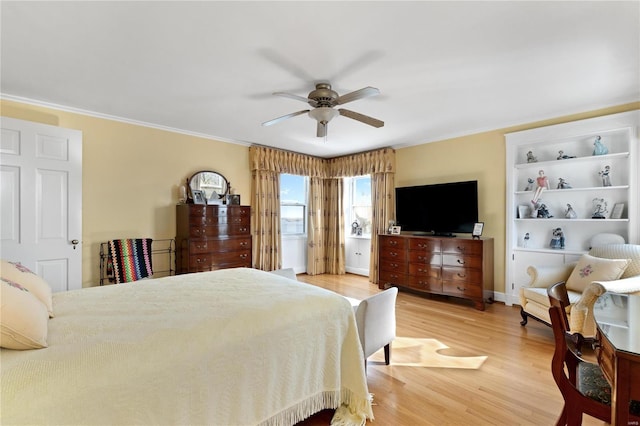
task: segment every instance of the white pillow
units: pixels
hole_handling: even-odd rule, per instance
[[[49,317],[46,306],[40,300],[34,296],[24,287],[19,284],[4,278],[0,278],[0,346],[4,348],[21,350],[47,347],[48,321]]]
[[[607,281],[619,279],[630,262],[628,259],[607,259],[584,254],[580,259],[567,280],[566,285],[567,289],[582,293],[591,282],[596,281]]]
[[[0,264],[0,276],[12,282],[17,283],[28,290],[46,306],[50,317],[54,316],[53,312],[52,291],[50,286],[46,281],[23,265],[19,263],[2,260]]]

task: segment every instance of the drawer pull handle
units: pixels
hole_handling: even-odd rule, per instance
[[[394,257],[398,256],[397,255],[397,253],[395,252],[391,252],[390,255]]]
[[[458,259],[457,258],[457,263],[462,265],[465,264],[464,260]]]
[[[247,230],[247,228],[245,227],[241,228],[240,229],[241,232],[246,232]]]
[[[207,245],[196,245],[196,248],[199,249],[206,249],[207,247]]]
[[[388,243],[391,245],[395,245],[393,246],[397,245],[397,241],[392,240]]]
[[[458,290],[463,292],[467,289],[463,288],[462,288],[458,286],[456,287],[457,289]]]
[[[196,261],[198,263],[202,263],[206,260],[205,259],[197,258]]]
[[[248,255],[246,254],[242,254],[239,256],[243,259],[246,259]]]
[[[462,274],[458,273],[457,276],[461,278],[466,278],[466,274]]]
[[[244,241],[240,243],[241,247],[242,245],[243,247],[248,245],[249,244],[245,241]]]
[[[466,251],[465,250],[465,247],[462,247],[458,246],[457,249],[462,252]]]

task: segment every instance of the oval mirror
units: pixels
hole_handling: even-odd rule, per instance
[[[192,195],[194,190],[202,190],[208,203],[213,204],[219,203],[219,199],[224,201],[229,189],[229,183],[225,177],[217,172],[207,170],[194,173],[189,179],[189,187],[190,191],[189,198],[193,199]]]

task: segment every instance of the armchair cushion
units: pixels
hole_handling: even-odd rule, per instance
[[[616,280],[622,276],[630,262],[630,259],[608,259],[592,256],[588,254],[584,254],[580,259],[566,282],[567,289],[582,293],[591,282],[596,281],[607,281]]]
[[[630,262],[621,277],[623,279],[640,275],[640,245],[630,244],[610,244],[610,245],[594,247],[589,251],[589,254],[600,258],[617,259],[629,259]]]

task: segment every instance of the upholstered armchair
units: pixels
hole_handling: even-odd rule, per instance
[[[640,293],[640,245],[626,244],[609,244],[594,247],[577,262],[559,266],[530,266],[527,271],[531,279],[529,285],[520,289],[520,300],[522,321],[521,325],[526,326],[529,316],[550,326],[549,308],[550,304],[546,289],[553,284],[562,281],[566,282],[570,305],[567,310],[571,333],[578,332],[588,339],[595,337],[596,329],[593,313],[593,307],[597,298],[606,291],[621,293]]]

